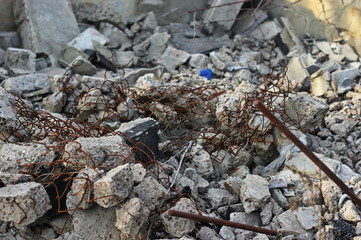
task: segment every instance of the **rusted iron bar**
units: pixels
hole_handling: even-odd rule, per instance
[[[339,178],[309,149],[305,145],[287,128],[285,124],[284,124],[274,116],[274,114],[270,111],[262,104],[260,100],[256,99],[254,102],[254,106],[264,114],[272,123],[292,141],[311,161],[319,168],[337,185],[353,200],[355,204],[361,208],[361,201],[353,191]]]
[[[274,235],[274,236],[279,234],[278,231],[259,227],[254,226],[225,220],[209,217],[196,214],[179,211],[173,210],[168,210],[168,214],[171,216],[185,218],[201,222],[210,223],[214,223],[212,224],[223,226],[227,226],[242,229],[265,234],[270,235]]]

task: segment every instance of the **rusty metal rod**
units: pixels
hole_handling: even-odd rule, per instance
[[[189,213],[180,211],[172,210],[168,210],[168,214],[171,216],[179,217],[199,221],[199,222],[212,223],[216,225],[227,226],[242,229],[260,233],[271,235],[279,235],[278,231],[259,227],[254,226],[225,220],[210,217],[204,216],[197,214]]]
[[[353,200],[355,204],[361,208],[361,201],[353,191],[331,170],[309,149],[289,130],[281,121],[276,118],[274,114],[270,111],[257,99],[254,102],[255,107],[263,113],[272,123],[292,141],[311,161],[319,168],[337,185]]]

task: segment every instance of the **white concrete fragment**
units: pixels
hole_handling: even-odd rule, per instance
[[[143,165],[139,163],[136,164],[131,166],[131,170],[133,175],[133,180],[135,184],[141,183],[144,179],[145,176],[147,172]]]
[[[176,69],[179,66],[186,62],[190,56],[190,54],[184,51],[180,50],[177,49],[170,46],[169,45],[158,61],[158,63],[164,66],[168,71],[172,71]]]
[[[66,202],[67,209],[69,210],[81,208],[82,209],[86,209],[91,206],[93,202],[88,202],[94,198],[93,193],[94,187],[94,182],[98,180],[101,176],[101,172],[98,172],[93,169],[89,168],[84,168],[78,173],[72,183],[70,191],[67,193]]]
[[[358,56],[353,49],[349,44],[344,44],[346,45],[342,45],[342,52],[341,54],[346,57],[349,61],[356,61],[358,60]]]
[[[65,152],[62,158],[65,160],[64,165],[72,169],[77,169],[82,168],[87,165],[96,168],[94,167],[104,166],[113,167],[117,166],[127,159],[131,159],[134,157],[131,148],[127,146],[124,140],[121,136],[117,135],[115,136],[108,136],[97,138],[79,138],[73,142],[70,142],[65,145]]]
[[[13,185],[8,185],[4,187],[0,188],[0,201],[1,209],[0,220],[8,222],[13,222],[16,224],[24,226],[29,224],[33,222],[46,213],[52,207],[50,200],[44,187],[40,183],[30,182]]]
[[[192,54],[189,61],[189,65],[195,68],[204,69],[207,67],[210,62],[210,61],[209,57],[204,54],[200,54],[199,53],[195,54]]]
[[[329,72],[321,70],[318,71],[311,75],[310,81],[311,87],[311,94],[317,97],[324,95],[328,89],[330,85],[329,84],[331,77]]]
[[[330,180],[323,180],[321,184],[321,188],[322,194],[324,201],[324,203],[328,208],[330,212],[335,212],[337,209],[338,211],[338,202],[340,198],[342,195],[341,189],[332,181]]]
[[[49,163],[53,161],[55,157],[55,153],[47,149],[44,144],[31,143],[15,144],[11,143],[7,143],[0,146],[0,172],[14,173],[18,173],[19,171],[23,171],[28,172],[30,169],[33,174],[39,174],[42,170],[47,169],[49,170],[51,166]]]
[[[36,55],[30,50],[17,48],[8,48],[5,52],[5,66],[15,74],[18,75],[33,73],[35,72],[35,59]]]
[[[161,215],[162,221],[165,227],[165,229],[168,233],[174,237],[181,237],[186,234],[191,232],[195,229],[195,225],[196,221],[183,218],[169,216],[167,212],[167,211]],[[190,199],[186,198],[181,198],[176,204],[175,206],[169,209],[170,210],[174,210],[191,213],[198,214],[198,212],[195,205]]]
[[[308,159],[308,158],[304,153],[298,152],[293,152],[288,158],[285,163],[286,167],[289,169],[295,169],[303,174],[316,179],[326,179],[327,177],[312,161]],[[359,175],[354,172],[351,168],[344,164],[339,161],[326,157],[322,154],[315,153],[316,156],[325,164],[343,181],[349,181],[353,177]]]
[[[142,200],[148,209],[152,211],[157,207],[155,206],[161,206],[162,204],[166,199],[167,189],[159,183],[153,178],[151,177],[147,177],[138,185],[134,187],[132,192],[131,193],[130,198],[136,197]]]
[[[197,144],[193,146],[192,147],[190,153],[189,153],[191,157],[191,163],[190,167],[194,168],[197,172],[199,174],[203,177],[208,175],[214,172],[211,158],[208,152],[205,151],[201,145]]]
[[[133,175],[128,162],[127,164],[121,165],[109,171],[105,176],[98,180],[94,184],[94,194],[95,202],[104,208],[108,208],[114,206],[118,203],[123,201],[127,198],[130,193],[133,186]]]
[[[286,75],[289,80],[291,83],[291,89],[297,90],[301,88],[304,83],[308,80],[310,76],[304,65],[302,63],[300,58],[298,57],[294,57],[288,62]]]
[[[240,197],[244,206],[245,210],[246,213],[250,213],[259,209],[260,208],[267,202],[271,195],[268,188],[268,181],[265,179],[257,175],[253,175],[249,174],[243,181],[241,186],[240,193]]]
[[[139,233],[140,230],[147,221],[149,216],[150,212],[149,210],[139,198],[133,198],[122,204],[121,208],[116,210],[116,214],[117,218],[116,221],[115,226],[120,230],[122,237],[129,239],[136,239],[136,237]]]
[[[162,84],[161,83],[157,77],[152,73],[148,73],[138,78],[136,83],[136,87],[140,88],[141,89],[147,89],[155,87],[157,87]]]
[[[87,49],[95,50],[93,43],[93,41],[97,42],[102,45],[106,44],[109,40],[109,39],[93,28],[88,28],[76,37],[69,42],[68,45],[77,49],[80,51],[83,51]]]
[[[211,156],[213,160],[213,166],[216,171],[221,175],[227,173],[235,167],[234,164],[234,159],[227,151],[223,150],[219,150],[212,153]]]
[[[339,212],[341,218],[347,221],[353,222],[357,222],[361,221],[361,217],[359,212],[354,204],[351,200],[347,200],[342,207]]]

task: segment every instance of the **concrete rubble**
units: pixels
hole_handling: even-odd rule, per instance
[[[95,4],[93,0],[50,0],[45,3],[39,0],[0,0],[0,159],[0,239],[115,239],[213,240],[238,239],[276,239],[268,235],[171,216],[168,211],[175,210],[232,221],[284,232],[278,239],[361,239],[361,216],[359,207],[260,112],[252,104],[258,98],[352,190],[361,198],[361,74],[359,29],[351,19],[359,19],[360,8],[353,2],[334,3],[337,9],[331,7],[331,0],[325,0],[308,13],[312,0],[303,0],[292,5],[288,0],[258,1],[202,0],[198,2],[149,0],[140,1],[106,0]],[[320,14],[320,20],[315,20],[311,12]]]

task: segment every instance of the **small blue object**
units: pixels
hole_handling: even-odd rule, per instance
[[[201,70],[199,75],[207,78],[207,80],[210,80],[212,77],[212,70],[208,68],[207,69]]]

